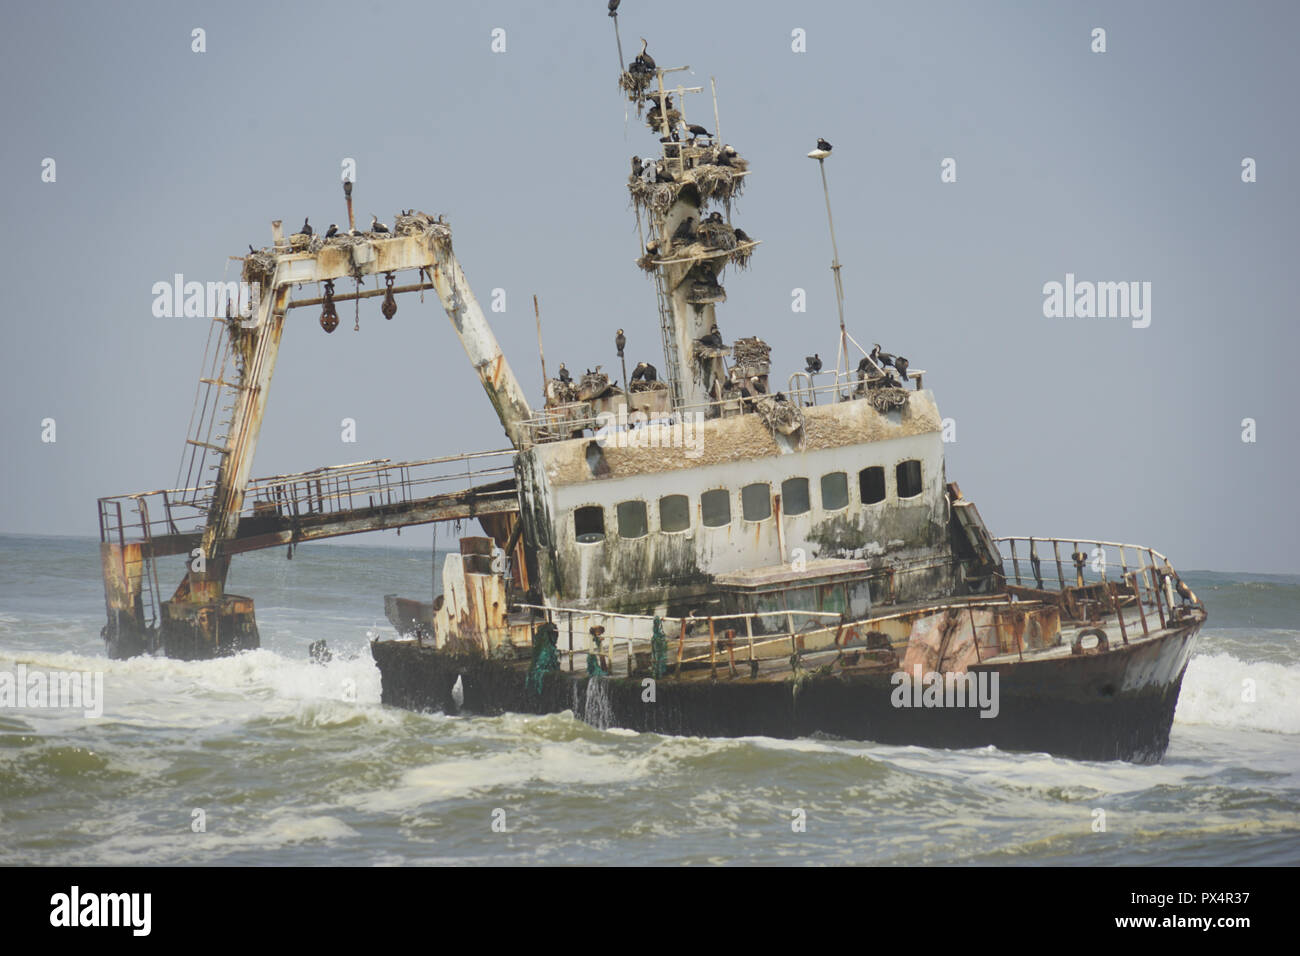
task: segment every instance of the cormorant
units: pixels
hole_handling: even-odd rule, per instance
[[[643,381],[649,383],[657,381],[657,369],[651,364],[644,362],[640,362],[636,367],[631,377],[632,382]]]
[[[299,231],[293,235],[301,235],[312,236],[314,233],[307,218],[305,218],[303,228]]]
[[[336,236],[338,230],[336,224],[331,223],[329,226],[325,235],[325,238],[332,238]]]
[[[618,357],[624,357],[624,350],[626,343],[626,338],[624,334],[624,330],[620,328],[617,331],[615,342]]]
[[[635,178],[641,178],[644,168],[643,162],[639,156],[632,156],[632,176]]]
[[[692,140],[700,136],[705,136],[712,139],[712,134],[702,126],[697,124],[691,124],[687,126],[688,131],[692,134]]]
[[[632,63],[631,72],[652,73],[656,72],[656,64],[654,60],[647,52],[647,42],[645,38],[641,38],[643,44],[642,49]]]
[[[900,356],[894,358],[893,366],[899,373],[903,382],[909,381],[907,371],[909,364],[907,358]]]
[[[720,348],[724,347],[724,343],[717,326],[713,325],[709,333],[699,339],[700,343],[706,346],[714,348]]]
[[[818,352],[813,354],[815,355],[806,358],[806,371],[810,374],[814,374],[820,372],[823,366],[822,360],[820,360]]]
[[[248,246],[250,254],[255,254],[256,250],[254,250],[254,248],[250,243]]]
[[[616,17],[618,8],[621,0],[609,0],[608,5],[608,17]]]
[[[672,237],[675,240],[689,240],[693,235],[695,230],[692,224],[694,221],[694,216],[687,216],[677,228]]]
[[[370,231],[374,233],[388,233],[389,229],[387,225],[379,221],[376,216],[372,213],[372,223]]]
[[[742,228],[736,228],[733,232],[738,243],[747,243],[752,241]]]
[[[892,366],[894,363],[894,356],[881,350],[881,346],[877,343],[874,346],[870,356],[876,363],[882,367]]]
[[[711,223],[721,223],[724,221],[721,213],[715,210],[709,214],[707,221]]]
[[[564,363],[562,361],[559,366],[558,375],[558,380],[563,383],[571,383],[571,376]]]
[[[817,145],[818,149],[829,153],[833,149],[832,145],[823,138],[818,138]]]

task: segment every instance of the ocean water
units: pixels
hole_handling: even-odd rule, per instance
[[[1166,759],[1156,766],[1085,762],[990,749],[951,751],[816,738],[803,740],[678,738],[594,728],[572,714],[470,718],[410,713],[380,705],[380,679],[366,648],[369,634],[391,634],[382,611],[382,594],[428,595],[432,576],[427,552],[348,546],[306,546],[287,562],[282,550],[237,558],[229,589],[255,597],[263,649],[216,662],[108,661],[98,634],[105,618],[96,540],[0,536],[0,670],[102,672],[103,716],[88,718],[82,710],[0,707],[0,864],[352,865],[501,863],[734,864],[1113,864],[1222,865],[1300,863],[1300,576],[1188,574],[1211,619],[1188,669]],[[326,666],[308,662],[307,645],[324,637],[337,656]],[[179,580],[179,565],[159,568],[164,592]]]

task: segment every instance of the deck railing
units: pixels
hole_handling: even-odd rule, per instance
[[[734,670],[738,660],[746,665],[758,660],[758,650],[782,644],[788,645],[793,661],[805,650],[801,642],[825,643],[824,651],[839,646],[846,631],[879,626],[885,622],[916,615],[919,610],[915,608],[849,621],[842,613],[792,610],[659,618],[670,644],[676,643],[669,665],[678,671],[682,666],[708,661],[714,675],[720,664]],[[575,656],[591,652],[590,628],[593,621],[606,628],[600,639],[601,647],[607,647],[612,671],[618,645],[623,647],[625,675],[633,675],[636,652],[650,650],[655,616],[523,603],[514,607],[536,613],[542,619],[555,623],[566,646],[556,648],[573,670]],[[926,607],[922,613],[942,613],[954,608],[969,609],[1006,604],[1006,597],[999,597]],[[781,633],[755,633],[755,621],[783,619],[787,626]],[[799,629],[794,626],[796,616],[807,621]],[[834,632],[834,641],[825,641]],[[698,636],[687,631],[700,631]]]
[[[370,508],[407,505],[445,493],[469,490],[513,477],[513,449],[509,449],[404,462],[379,459],[250,480],[245,491],[240,519],[273,516],[284,518],[344,514]],[[122,544],[170,535],[200,533],[204,528],[215,484],[198,488],[174,489],[99,498],[100,541]]]
[[[554,405],[522,423],[525,446],[564,440],[577,434],[596,433],[607,423],[612,412],[591,413],[591,401]],[[830,384],[794,387],[794,382],[801,378],[812,382],[807,373],[797,372],[789,378],[790,386],[782,393],[798,407],[811,407],[828,398],[834,402],[862,400],[868,397],[860,378],[854,373],[824,372],[818,376],[834,375],[836,380]],[[704,402],[681,404],[672,410],[646,415],[645,424],[680,424],[685,414],[701,416],[705,420],[757,413],[754,404],[758,397],[746,394]],[[909,380],[916,391],[921,389],[921,378],[919,373]],[[769,394],[774,391],[769,385]]]
[[[1008,585],[1028,593],[1038,592],[1067,594],[1086,614],[1091,604],[1116,610],[1123,641],[1128,642],[1128,629],[1123,610],[1135,605],[1144,635],[1149,634],[1152,622],[1157,619],[1162,629],[1173,616],[1180,597],[1192,605],[1200,606],[1194,595],[1183,583],[1167,557],[1152,547],[1094,539],[1047,537],[1009,536],[995,538],[1003,560],[1003,575]],[[1118,568],[1110,562],[1112,555],[1118,557]]]

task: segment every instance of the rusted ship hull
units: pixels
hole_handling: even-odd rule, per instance
[[[1197,618],[1154,639],[1101,654],[976,666],[970,672],[997,674],[997,716],[983,716],[976,707],[899,706],[899,683],[894,673],[806,675],[781,681],[752,680],[740,675],[712,680],[685,680],[667,675],[654,683],[654,701],[648,701],[644,676],[595,678],[563,672],[546,674],[540,693],[526,684],[529,662],[489,660],[480,655],[454,654],[412,641],[375,641],[370,647],[381,673],[383,703],[415,710],[492,715],[508,712],[543,714],[571,710],[600,725],[673,735],[802,737],[817,734],[889,744],[947,748],[994,746],[1007,751],[1045,752],[1074,759],[1158,762],[1166,751],[1181,684],[1201,623]],[[462,697],[458,706],[452,692],[459,678]]]

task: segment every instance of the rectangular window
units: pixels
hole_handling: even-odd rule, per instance
[[[786,515],[801,515],[807,513],[810,509],[809,480],[802,477],[786,479],[782,484],[781,489],[783,509]]]
[[[920,494],[922,490],[922,478],[921,461],[913,459],[901,462],[896,466],[896,485],[898,498],[907,498],[914,497]]]
[[[835,511],[847,507],[848,503],[847,476],[845,472],[836,472],[822,476],[821,483],[822,506],[825,511]]]
[[[863,504],[874,504],[885,500],[886,494],[884,469],[880,466],[871,466],[860,471],[859,478],[861,500]]]
[[[766,483],[755,483],[743,487],[741,493],[743,518],[747,521],[760,521],[771,517],[772,511],[770,486]]]
[[[670,495],[662,497],[659,501],[660,517],[660,530],[664,532],[679,532],[689,529],[690,522],[689,499],[684,495]]]
[[[593,543],[603,541],[605,532],[603,507],[598,506],[586,506],[575,509],[574,514],[574,530],[577,541],[581,543]]]
[[[731,518],[731,505],[730,492],[726,489],[718,489],[705,492],[701,495],[701,505],[702,523],[709,527],[722,527],[730,524]]]
[[[620,503],[616,506],[619,537],[630,539],[644,537],[648,532],[648,521],[645,501],[635,500]]]

